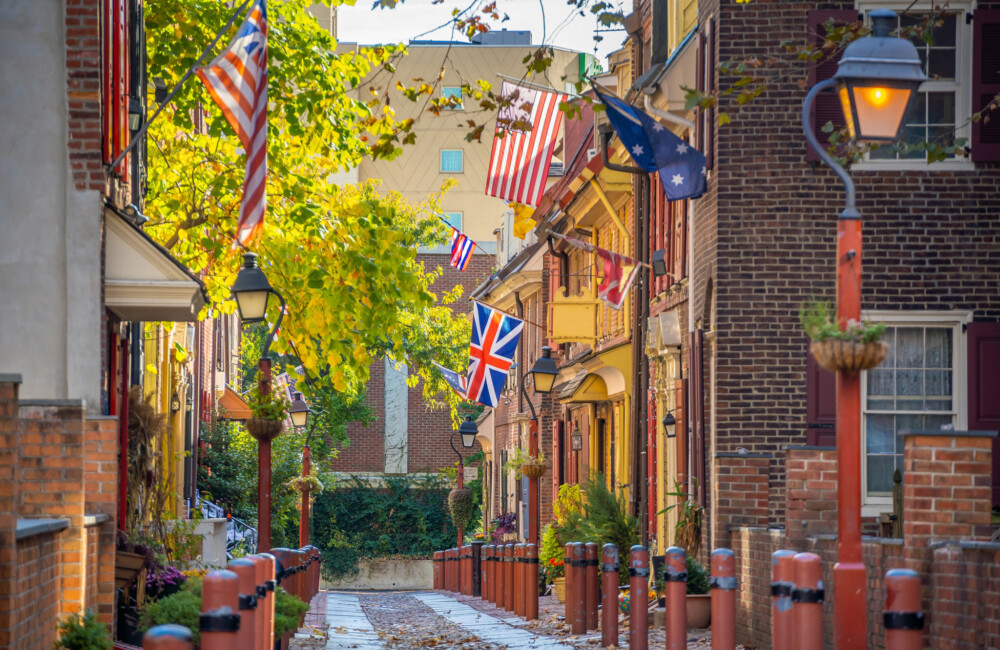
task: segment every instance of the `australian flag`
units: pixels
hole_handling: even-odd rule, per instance
[[[595,87],[595,92],[606,107],[607,116],[616,133],[636,164],[648,172],[658,172],[668,201],[700,197],[706,190],[706,160],[703,154],[686,143],[645,112],[630,105],[618,98],[603,93]]]
[[[446,368],[434,362],[435,367],[440,371],[444,379],[455,392],[463,399],[467,399],[467,378],[456,372]]]
[[[468,376],[467,382],[469,399],[491,407],[496,407],[515,353],[524,324],[523,320],[493,309],[478,302],[473,302],[473,315],[472,336],[470,346]]]

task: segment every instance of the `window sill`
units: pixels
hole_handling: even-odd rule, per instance
[[[970,160],[964,159],[962,160],[946,161],[929,164],[922,160],[904,161],[868,161],[854,164],[851,168],[851,172],[894,172],[901,171],[908,172],[921,171],[930,173],[941,172],[975,172],[975,164]]]
[[[878,518],[882,513],[891,514],[893,509],[891,504],[884,504],[871,503],[862,505],[861,518]]]

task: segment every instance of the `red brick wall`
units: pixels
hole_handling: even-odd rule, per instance
[[[836,532],[837,520],[837,454],[834,448],[789,448],[786,452],[786,470],[787,474],[785,518],[788,543],[794,546],[799,544],[808,536],[820,534],[832,534]]]
[[[733,451],[740,446],[755,452],[776,452],[784,445],[805,442],[806,386],[805,382],[806,340],[797,319],[798,306],[809,299],[833,297],[836,215],[843,203],[842,186],[829,169],[805,162],[806,145],[800,129],[800,113],[805,91],[797,85],[800,74],[772,80],[765,95],[739,109],[735,95],[721,95],[718,108],[732,116],[732,123],[717,129],[716,164],[707,194],[695,203],[695,313],[704,313],[705,279],[713,275],[718,318],[717,359],[717,451]],[[867,309],[972,309],[976,318],[1000,318],[1000,297],[982,277],[982,270],[1000,264],[1000,248],[980,244],[1000,235],[1000,167],[983,163],[973,172],[908,171],[904,172],[854,171],[859,209],[865,219],[863,306]],[[782,40],[805,41],[808,9],[854,9],[855,2],[757,2],[740,4],[702,0],[699,13],[702,22],[718,8],[718,62],[777,54]],[[781,520],[784,476],[773,476],[772,519]],[[719,87],[728,88],[736,78],[721,78]],[[997,2],[980,2],[979,8],[1000,6]]]
[[[933,648],[1000,648],[1000,543],[946,543],[932,551],[932,601],[934,605],[934,614],[929,630]]]
[[[100,39],[99,14],[100,0],[66,0],[66,55],[68,104],[69,114],[68,149],[74,184],[78,190],[105,190],[105,179],[101,157]]]
[[[66,568],[66,556],[63,536],[67,531],[57,533],[47,533],[30,537],[20,541],[16,549],[16,571],[13,586],[15,590],[9,622],[9,648],[47,650],[52,648],[56,638],[56,623],[66,611],[60,602],[64,582],[63,573]]]
[[[18,431],[17,408],[20,377],[0,376],[0,647],[8,647],[12,639],[12,623],[11,614],[15,609],[16,590],[15,581],[19,564],[16,555],[16,541],[15,532],[18,515],[18,483],[16,479],[18,472]]]
[[[724,540],[727,529],[734,526],[766,527],[768,522],[768,504],[770,467],[772,459],[770,454],[747,455],[731,454],[720,454],[716,456],[713,496],[715,500],[713,510],[718,528],[717,534]]]
[[[374,421],[366,427],[356,422],[349,424],[346,431],[351,443],[340,450],[332,466],[336,471],[365,473],[370,472],[383,472],[385,467],[384,444],[384,375],[385,363],[380,359],[371,363],[365,403],[372,411]]]

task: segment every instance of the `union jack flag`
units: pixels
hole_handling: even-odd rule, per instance
[[[476,245],[474,241],[453,227],[453,235],[451,241],[451,266],[461,271],[465,270],[474,252]]]
[[[446,368],[434,362],[435,367],[440,371],[444,379],[455,392],[463,399],[467,399],[467,378],[456,372]]]
[[[197,73],[239,138],[246,153],[245,177],[236,236],[239,243],[245,245],[259,234],[262,228],[266,209],[267,133],[267,30],[265,0],[255,0],[232,42],[213,62],[198,69]]]
[[[490,308],[478,302],[474,302],[472,333],[469,356],[469,363],[467,384],[468,388],[468,398],[488,406],[495,407],[506,380],[519,340],[525,321]]]

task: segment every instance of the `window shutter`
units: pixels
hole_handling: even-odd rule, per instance
[[[989,10],[979,9],[974,12],[972,108],[975,113],[987,106],[1000,91],[1000,9]],[[971,157],[974,162],[1000,162],[1000,111],[995,110],[985,114],[984,119],[972,124]]]
[[[671,272],[675,275],[673,282],[678,282],[686,276],[686,262],[687,208],[688,201],[675,201],[670,203],[672,215],[671,224],[672,229],[671,258],[673,262]]]
[[[710,16],[705,23],[705,46],[703,66],[704,82],[707,94],[716,91],[716,42],[714,26],[714,16]],[[714,149],[716,128],[715,123],[716,108],[712,107],[704,110],[704,140],[702,153],[706,156],[706,169],[712,169],[714,162]]]
[[[553,504],[558,498],[559,486],[565,481],[564,472],[566,466],[563,449],[563,426],[564,424],[562,420],[556,420],[553,422],[552,443],[552,494]]]
[[[690,398],[690,407],[689,416],[692,427],[691,450],[691,475],[697,479],[696,497],[701,505],[706,506],[704,423],[703,333],[700,329],[690,333],[690,369],[691,383],[689,392]]]
[[[823,132],[822,127],[828,122],[832,121],[835,129],[839,129],[846,125],[839,99],[834,92],[823,92],[817,96],[812,108],[811,123],[818,140],[822,147],[829,147],[829,134]],[[852,23],[860,19],[856,10],[817,10],[808,12],[808,41],[820,47],[825,40],[826,32],[824,25],[831,17],[836,25]],[[829,58],[812,67],[809,74],[809,87],[833,77],[837,70],[839,55]],[[806,161],[820,161],[819,154],[807,144]]]
[[[102,159],[104,163],[109,163],[113,160],[112,149],[113,136],[114,94],[113,90],[114,68],[113,64],[114,58],[113,50],[114,30],[114,16],[115,0],[103,0],[101,13],[102,53],[101,78],[102,96]]]
[[[687,407],[688,379],[677,379],[674,384],[675,388],[674,402],[675,406],[674,414],[675,420],[675,443],[673,451],[676,455],[676,479],[682,485],[686,482],[688,471],[687,421],[686,417]],[[667,486],[672,490],[674,486],[672,484]]]
[[[806,431],[807,444],[813,446],[836,446],[836,374],[819,366],[807,346],[806,353],[807,358],[806,369],[807,406]]]
[[[968,349],[968,429],[973,430],[1000,431],[1000,323],[992,322],[974,322],[967,325]],[[993,443],[992,486],[993,507],[1000,507],[1000,442],[995,438]]]
[[[706,41],[704,31],[700,29],[696,35],[696,80],[695,87],[698,92],[706,92],[704,67],[705,69]],[[697,148],[704,153],[705,150],[704,140],[705,138],[704,117],[705,110],[700,107],[696,109],[695,130],[695,140]]]

